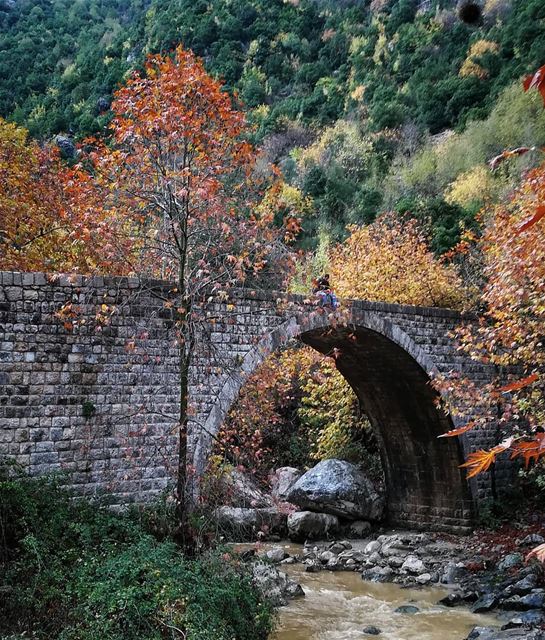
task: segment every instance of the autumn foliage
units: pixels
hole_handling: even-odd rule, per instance
[[[392,216],[384,215],[371,225],[349,227],[350,235],[344,243],[336,247],[330,254],[330,266],[331,280],[337,293],[341,297],[406,304],[460,308],[464,301],[464,287],[454,268],[442,262],[431,251],[416,222],[412,220],[403,223]]]
[[[106,270],[110,273],[127,273],[125,256],[130,254],[132,241],[117,222],[118,218],[116,211],[104,206],[104,192],[88,172],[80,166],[70,167],[62,163],[56,148],[30,140],[26,131],[0,119],[0,178],[2,186],[0,193],[0,268],[7,270],[89,273]]]
[[[223,285],[244,279],[248,273],[253,275],[269,265],[267,257],[282,237],[272,223],[277,210],[272,206],[258,207],[259,201],[269,185],[255,179],[252,174],[258,154],[245,139],[247,128],[244,114],[219,84],[207,74],[201,61],[180,46],[173,55],[149,56],[143,73],[133,73],[114,96],[109,139],[87,139],[73,168],[62,164],[53,149],[28,140],[26,131],[0,120],[0,171],[3,187],[0,197],[2,253],[0,267],[7,269],[146,275],[178,280],[180,260],[184,261],[183,278],[194,290],[222,281]],[[292,240],[298,229],[296,220],[287,215],[285,237]],[[286,265],[281,253],[277,272]]]
[[[31,268],[40,261],[44,254],[49,256],[53,265],[59,253],[56,244],[65,235],[64,224],[64,213],[61,190],[56,179],[59,167],[56,159],[50,149],[40,148],[38,144],[28,140],[26,131],[0,119],[0,182],[2,186],[0,193],[0,268],[7,270]]]
[[[214,455],[232,464],[240,465],[263,480],[272,468],[285,465],[306,466],[326,458],[338,457],[360,461],[364,459],[376,470],[380,469],[369,424],[360,413],[357,398],[345,379],[336,368],[333,358],[324,358],[310,347],[290,348],[274,353],[265,360],[248,380],[218,435]]]
[[[297,428],[296,415],[301,396],[301,382],[311,365],[317,363],[318,355],[314,350],[289,348],[283,351],[274,353],[261,364],[245,384],[238,399],[219,433],[215,449],[216,454],[226,458],[229,462],[241,465],[261,477],[265,477],[271,468],[289,463],[287,458],[281,458],[291,449],[297,448]],[[292,462],[301,462],[296,460],[297,454],[294,449]]]
[[[496,365],[503,374],[484,388],[475,388],[469,381],[452,376],[439,379],[436,384],[446,399],[454,400],[478,417],[447,435],[454,436],[495,422],[504,427],[505,439],[492,449],[471,453],[465,465],[469,477],[488,470],[498,455],[509,450],[512,458],[522,458],[527,465],[538,460],[545,455],[545,435],[542,431],[545,419],[545,406],[543,390],[543,376],[545,372],[545,351],[543,341],[545,334],[545,226],[542,219],[545,213],[545,164],[528,173],[521,186],[507,203],[493,207],[485,213],[486,226],[483,235],[477,242],[484,264],[485,284],[482,297],[486,310],[477,329],[463,326],[457,331],[461,347],[475,359]],[[504,381],[507,373],[510,381]]]
[[[81,217],[90,216],[98,204],[100,210],[106,210],[119,235],[126,237],[131,246],[114,257],[115,246],[106,246],[109,262],[118,265],[117,271],[148,274],[178,281],[191,288],[191,294],[220,280],[222,285],[242,280],[247,270],[254,272],[265,265],[265,256],[274,240],[270,217],[256,213],[256,190],[249,179],[256,157],[255,151],[244,139],[246,124],[243,112],[235,108],[229,95],[206,72],[201,61],[190,52],[178,47],[173,55],[148,57],[143,75],[135,72],[116,94],[112,104],[111,141],[89,140],[90,175],[100,199],[100,203],[81,196],[77,204]],[[86,164],[81,162],[80,171],[86,170]]]
[[[532,89],[536,89],[541,95],[545,106],[545,64],[533,74],[528,75],[524,80],[523,85],[525,91]]]
[[[542,339],[545,334],[545,227],[539,221],[542,207],[535,204],[545,201],[545,165],[529,173],[521,187],[508,204],[495,207],[480,243],[485,262],[486,285],[482,295],[488,309],[478,330],[460,329],[459,334],[463,348],[476,359],[487,361],[502,367],[516,367],[525,374],[513,376],[513,382],[505,384],[500,380],[489,385],[484,394],[474,388],[475,401],[481,408],[480,424],[496,420],[500,411],[500,422],[509,427],[509,439],[489,452],[478,452],[471,455],[467,465],[472,475],[487,469],[498,454],[510,447],[513,457],[522,456],[527,464],[538,459],[545,454],[542,434],[535,431],[542,428],[545,415],[542,384],[545,356]],[[466,395],[471,388],[461,382],[450,387],[450,392],[459,398],[464,386]],[[471,392],[465,399],[466,404],[472,400]]]

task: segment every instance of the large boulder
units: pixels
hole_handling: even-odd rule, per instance
[[[279,468],[270,475],[270,483],[272,496],[281,501],[286,501],[289,492],[292,487],[302,475],[302,472],[296,468],[287,466]]]
[[[225,502],[234,507],[251,508],[261,508],[272,507],[274,504],[272,498],[263,492],[252,477],[236,469],[234,469],[222,476],[222,482]]]
[[[287,518],[288,536],[291,540],[301,542],[308,540],[320,540],[327,539],[336,534],[339,529],[339,521],[336,516],[329,514],[306,511],[291,513]]]
[[[222,534],[228,538],[237,541],[250,540],[254,540],[262,535],[266,536],[272,534],[285,535],[287,515],[278,511],[274,508],[247,508],[223,506],[216,509],[215,514],[218,527]]]
[[[296,505],[305,510],[323,513],[328,513],[343,518],[355,520],[381,520],[384,508],[384,500],[377,492],[371,480],[354,465],[348,462],[336,459],[329,459],[321,462],[304,474],[292,487],[287,496],[287,501]]]

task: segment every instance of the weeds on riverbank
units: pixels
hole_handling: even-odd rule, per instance
[[[0,638],[21,635],[41,640],[157,640],[161,639],[208,640],[265,640],[273,625],[273,612],[253,587],[247,569],[219,553],[208,553],[194,560],[186,560],[179,548],[164,535],[160,541],[147,528],[156,521],[148,513],[144,518],[136,512],[118,515],[86,500],[75,500],[52,479],[29,479],[11,469],[0,467]]]

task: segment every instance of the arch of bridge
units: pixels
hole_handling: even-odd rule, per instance
[[[267,332],[247,354],[239,371],[230,375],[223,385],[204,425],[203,436],[197,444],[195,452],[195,465],[198,472],[203,471],[211,444],[211,437],[217,433],[246,379],[270,354],[295,339],[327,355],[337,348],[337,367],[354,390],[377,435],[387,485],[388,517],[391,523],[407,526],[434,526],[447,529],[470,526],[472,502],[467,483],[459,467],[464,458],[457,439],[437,439],[439,435],[453,428],[451,421],[436,405],[437,394],[428,382],[439,371],[432,354],[428,353],[399,325],[380,312],[354,309],[340,327],[334,326],[328,314],[302,312],[291,314],[278,326]]]

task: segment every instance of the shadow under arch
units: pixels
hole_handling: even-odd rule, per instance
[[[453,428],[450,418],[436,406],[437,393],[428,382],[437,369],[431,357],[394,323],[372,312],[366,312],[350,319],[349,323],[336,326],[327,314],[315,313],[295,315],[265,336],[245,357],[240,371],[231,375],[223,386],[196,443],[194,459],[197,472],[203,471],[214,436],[218,431],[245,381],[269,355],[295,338],[326,355],[331,355],[335,349],[337,367],[353,389],[370,421],[379,442],[387,489],[387,519],[389,523],[410,528],[429,528],[460,532],[469,528],[472,520],[472,502],[467,482],[459,466],[464,461],[460,445],[457,438],[438,439],[437,436]]]

